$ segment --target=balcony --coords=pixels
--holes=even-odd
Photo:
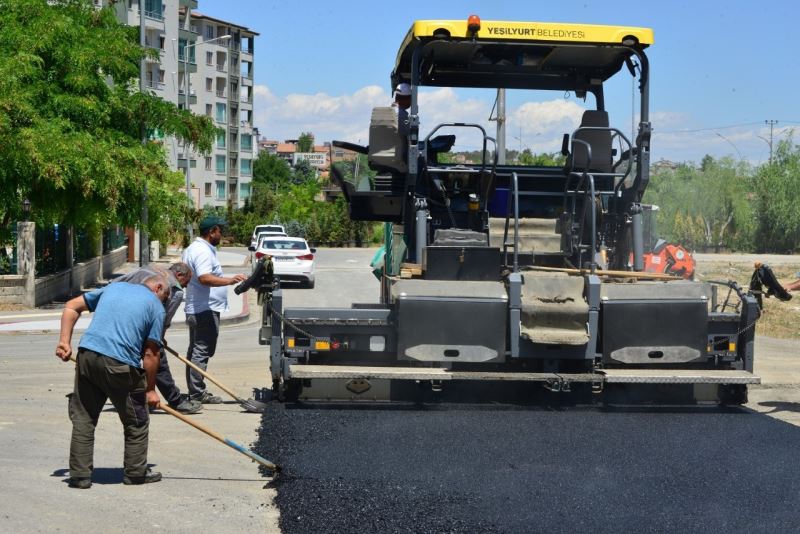
[[[230,130],[233,131],[237,131],[239,127],[239,124],[235,121],[230,121],[228,125]]]
[[[216,67],[216,71],[219,72],[226,72],[227,70],[226,65],[222,64],[217,64]]]
[[[188,8],[191,9],[198,9],[198,0],[179,0],[179,6],[183,6]]]
[[[240,101],[242,103],[251,104],[253,103],[253,99],[251,96],[243,95],[242,94]]]
[[[237,168],[231,168],[228,174],[229,178],[238,178],[239,173]]]
[[[149,19],[162,22],[165,20],[163,14],[163,12],[159,11],[151,11],[145,10],[145,17]]]
[[[148,88],[157,90],[162,91],[165,89],[165,83],[151,80],[147,80],[145,83],[146,87]]]
[[[189,73],[197,73],[197,65],[194,57],[190,56],[188,63]],[[179,53],[178,58],[178,65],[180,72],[184,71],[186,63],[185,60],[184,55]]]
[[[216,92],[216,96],[220,98],[225,98],[225,91],[223,90],[217,90]]]
[[[189,101],[190,105],[197,104],[197,97],[195,89],[191,89],[189,95]],[[184,104],[186,101],[186,97],[185,90],[181,87],[178,91],[179,98],[178,101],[180,104]]]
[[[230,91],[229,94],[229,100],[234,101],[238,101],[238,95],[239,95],[238,91]]]

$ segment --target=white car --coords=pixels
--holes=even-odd
[[[314,265],[314,258],[315,248],[309,248],[305,239],[294,237],[266,237],[260,242],[258,247],[253,249],[256,261],[266,255],[271,255],[275,274],[283,281],[298,281],[306,287],[313,288],[315,284]]]
[[[286,236],[285,230],[282,225],[272,224],[267,225],[260,225],[256,226],[253,233],[251,237],[250,247],[257,247],[259,242],[259,236],[263,234],[264,235],[273,235]]]

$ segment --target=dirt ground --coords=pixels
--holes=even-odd
[[[783,303],[776,298],[765,298],[763,314],[757,323],[756,330],[757,335],[783,339],[800,339],[800,293],[795,292],[792,300]],[[697,259],[696,270],[696,280],[714,280],[721,281],[734,280],[743,288],[747,289],[754,269],[754,262],[748,257],[726,256],[725,262],[714,258]],[[799,268],[797,263],[773,262],[769,264],[779,281],[785,284],[796,279],[796,274]],[[720,287],[718,300],[722,303],[728,291]],[[730,302],[737,302],[737,297],[733,295]]]

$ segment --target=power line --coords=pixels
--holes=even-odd
[[[770,121],[756,121],[754,122],[742,123],[724,126],[689,129],[673,130],[659,131],[654,128],[654,133],[665,134],[671,134],[694,133],[719,130],[724,129],[738,128],[739,127],[760,125],[765,123],[770,125]],[[776,122],[795,124],[800,124],[800,121],[786,120],[775,120],[773,124],[778,123]]]

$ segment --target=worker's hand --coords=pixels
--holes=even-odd
[[[68,361],[72,355],[72,351],[71,346],[68,342],[59,341],[55,351],[55,355],[59,358],[64,361]]]
[[[146,391],[146,401],[149,407],[155,409],[159,408],[160,404],[160,398],[158,394],[154,391]]]
[[[230,285],[233,285],[244,281],[247,280],[248,276],[244,274],[236,274],[231,278],[231,282]]]

